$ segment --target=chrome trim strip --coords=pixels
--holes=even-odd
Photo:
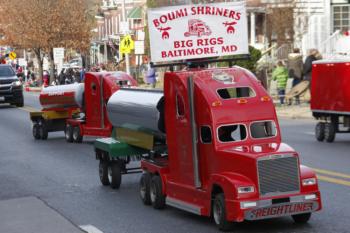
[[[183,201],[174,198],[168,197],[166,197],[166,204],[173,207],[187,211],[198,215],[201,215],[200,207]]]

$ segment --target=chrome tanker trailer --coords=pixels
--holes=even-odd
[[[127,165],[133,160],[139,160],[144,156],[162,155],[165,151],[164,114],[164,109],[163,92],[155,90],[129,89],[121,89],[112,95],[108,102],[107,107],[108,117],[114,128],[111,138],[103,138],[95,140],[95,145],[96,159],[100,160],[99,169],[100,180],[103,185],[111,185],[112,188],[119,188],[122,174],[136,173],[141,171],[139,167],[128,168]]]

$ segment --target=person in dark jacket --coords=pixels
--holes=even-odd
[[[312,62],[316,61],[317,59],[317,55],[319,54],[317,50],[315,49],[311,49],[309,52],[309,54],[306,59],[303,66],[304,78],[304,80],[311,81],[312,67]]]
[[[287,65],[289,78],[293,78],[292,87],[296,86],[297,85],[302,81],[303,75],[303,63],[302,56],[299,49],[295,48],[292,53],[289,54],[288,57]],[[299,105],[300,103],[299,96],[296,96],[295,99],[296,103],[295,104]]]

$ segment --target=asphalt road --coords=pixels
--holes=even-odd
[[[20,197],[35,196],[41,199],[64,216],[77,225],[93,225],[105,233],[145,232],[143,233],[184,232],[202,233],[207,232],[219,232],[211,219],[198,216],[170,207],[160,211],[142,204],[138,192],[139,174],[123,176],[123,182],[120,190],[115,191],[101,185],[98,176],[98,163],[95,159],[92,143],[94,138],[84,140],[84,144],[69,144],[65,142],[63,133],[50,134],[47,141],[35,141],[32,136],[28,110],[39,107],[37,94],[25,94],[25,107],[21,109],[0,105],[0,200],[10,199]],[[339,135],[333,144],[316,142],[313,135],[313,128],[316,123],[312,120],[291,120],[281,119],[283,140],[295,148],[300,154],[302,163],[318,170],[321,178],[320,183],[324,208],[321,212],[314,213],[309,223],[305,225],[297,225],[288,217],[283,218],[242,223],[237,225],[234,231],[242,233],[253,232],[264,232],[269,233],[286,232],[329,233],[333,232],[340,233],[350,232],[350,175],[350,135]]]

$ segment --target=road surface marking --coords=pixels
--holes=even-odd
[[[327,170],[312,168],[310,169],[312,169],[317,173],[319,173],[325,175],[329,175],[342,178],[350,179],[350,175],[337,172],[335,172]]]
[[[20,107],[19,109],[29,112],[34,112],[39,111],[39,110],[29,106],[23,106],[25,107]]]
[[[317,175],[317,177],[319,180],[328,182],[342,185],[347,186],[349,186],[350,188],[350,181],[343,180],[335,178],[319,175]]]
[[[81,229],[88,233],[104,233],[92,225],[83,225],[78,227],[82,228]]]

